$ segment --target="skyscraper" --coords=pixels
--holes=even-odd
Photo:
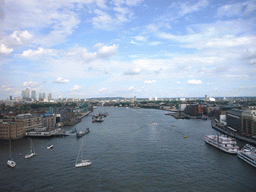
[[[23,99],[24,97],[25,99],[25,90],[22,90],[22,95],[21,93]]]
[[[36,92],[37,91],[33,90],[31,92],[31,98],[36,99]]]
[[[48,101],[52,100],[52,94],[50,92],[48,96]]]
[[[30,92],[28,88],[26,88],[25,91],[25,98],[29,98],[30,94]]]

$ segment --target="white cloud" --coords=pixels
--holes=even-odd
[[[195,85],[202,84],[202,81],[201,80],[191,79],[193,80],[188,80],[188,84]]]
[[[56,78],[58,79],[52,83],[62,84],[69,83],[69,79],[65,78],[63,78],[59,77],[60,78]]]
[[[128,90],[134,90],[135,89],[134,86],[132,86],[127,89]]]
[[[14,51],[13,50],[12,48],[9,48],[3,44],[1,44],[0,47],[0,55],[3,54],[9,54]]]
[[[151,84],[151,83],[155,83],[157,81],[155,80],[145,80],[144,83]]]
[[[26,87],[31,88],[36,87],[40,85],[40,83],[31,81],[27,82],[25,82],[23,83],[23,87]]]
[[[100,58],[104,58],[109,57],[116,54],[118,50],[118,48],[119,46],[114,44],[111,46],[104,46],[100,48],[96,54],[96,57]]]
[[[254,12],[256,9],[256,5],[255,1],[248,1],[246,2],[240,2],[232,4],[221,6],[219,9],[218,7],[217,14],[220,17],[228,16],[226,17],[240,16],[244,16]]]
[[[175,83],[180,84],[182,83],[178,81]]]
[[[73,48],[68,51],[65,55],[65,56],[76,61],[86,62],[90,62],[94,60],[101,59],[103,59],[114,55],[117,54],[118,48],[119,46],[115,44],[114,44],[111,46],[107,46],[101,43],[99,43],[95,45],[94,48],[98,48],[100,49],[96,52],[87,52],[89,51],[85,48],[77,46],[77,45]]]
[[[1,91],[10,93],[10,92],[14,91],[15,87],[10,85],[2,85],[1,87]]]
[[[70,90],[73,91],[79,91],[82,87],[78,85],[74,85],[74,87]]]
[[[161,44],[161,42],[157,41],[152,41],[154,42],[149,42],[150,47],[151,46],[155,46]]]
[[[10,36],[13,40],[13,44],[16,44],[21,45],[29,42],[33,36],[34,35],[30,34],[27,30],[23,31],[16,31],[12,34]]]
[[[196,4],[192,5],[188,5],[188,3],[180,3],[180,9],[181,9],[180,13],[182,16],[193,12],[197,11],[201,8],[206,7],[208,5],[208,1],[206,0],[199,0]]]
[[[42,86],[42,84],[38,82],[30,81],[26,82],[24,82],[23,85],[24,88],[27,88],[31,90],[36,90],[37,91],[41,90]]]
[[[56,55],[56,51],[51,49],[47,49],[40,47],[39,46],[38,50],[33,50],[29,49],[26,51],[22,51],[24,52],[20,55],[23,57],[30,58],[34,58],[38,59],[43,56],[51,56]]]
[[[134,69],[130,69],[124,72],[124,75],[136,75],[140,73],[141,69],[142,68],[132,68]]]
[[[104,46],[106,45],[103,43],[98,43],[94,45],[93,48],[95,49],[99,49],[103,47]]]
[[[143,42],[147,41],[147,38],[143,36],[135,36],[134,39],[136,39],[138,41],[143,41]]]
[[[97,9],[95,10],[94,11],[94,12],[97,16],[92,19],[92,22],[95,28],[98,28],[108,30],[112,30],[113,24],[113,19],[107,12],[103,12],[102,10]]]
[[[103,88],[98,91],[101,92],[107,91],[107,88]]]

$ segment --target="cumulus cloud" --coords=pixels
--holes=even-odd
[[[14,51],[13,50],[12,48],[8,48],[6,45],[2,44],[0,46],[0,55],[3,54],[3,55],[8,54],[9,54]]]
[[[155,80],[145,80],[144,83],[151,84],[151,83],[155,83],[157,81]]]
[[[104,58],[109,57],[116,54],[119,46],[114,44],[111,46],[104,46],[100,48],[96,54],[96,57],[99,58]]]
[[[73,91],[79,91],[82,87],[78,85],[74,85],[74,87],[70,90]]]
[[[69,79],[65,78],[63,78],[59,77],[59,79],[58,77],[56,81],[52,81],[54,82],[52,83],[61,84],[69,83]]]
[[[201,80],[191,79],[193,80],[188,80],[188,84],[195,85],[203,84],[202,83],[202,81]]]
[[[30,82],[25,82],[23,83],[23,87],[31,88],[35,88],[39,86],[41,84],[38,82],[28,81]]]
[[[29,49],[25,51],[22,51],[24,52],[20,55],[23,57],[30,58],[34,58],[38,59],[42,57],[43,56],[51,56],[56,55],[56,51],[51,49],[47,49],[40,47],[39,46],[38,50],[33,50]]]
[[[143,41],[143,42],[147,41],[147,38],[143,36],[135,36],[134,39],[136,39],[138,41]]]
[[[134,69],[130,69],[124,72],[124,75],[138,75],[140,73],[141,69],[142,68],[132,68]]]
[[[12,42],[13,44],[17,44],[20,45],[28,43],[32,38],[34,36],[31,34],[26,30],[24,31],[16,31],[12,34],[10,36],[13,41]]]
[[[72,59],[85,62],[90,62],[94,60],[101,59],[102,59],[113,56],[113,55],[117,54],[118,48],[119,46],[115,44],[111,45],[113,46],[108,46],[101,43],[99,43],[95,45],[94,48],[99,48],[97,52],[88,52],[87,48],[80,47],[76,45],[76,46],[68,51],[65,55],[71,59]]]
[[[103,88],[98,91],[101,92],[107,91],[107,88]]]

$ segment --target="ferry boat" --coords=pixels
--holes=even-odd
[[[256,168],[256,148],[248,144],[246,144],[242,149],[237,152],[237,156],[241,159],[248,163]]]
[[[222,136],[216,135],[206,135],[204,138],[205,142],[225,152],[232,154],[237,154],[239,148],[236,143],[236,140],[233,138],[228,137],[225,135],[220,135]]]

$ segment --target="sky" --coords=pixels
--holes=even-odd
[[[207,96],[216,97],[256,96],[256,0],[243,1],[231,0],[190,0],[184,1],[166,0],[36,0],[0,0],[0,100],[4,100],[10,97],[21,97],[21,91],[27,89],[36,90],[37,96],[41,93],[52,94],[53,98],[133,97],[142,98],[168,98],[201,97]]]

